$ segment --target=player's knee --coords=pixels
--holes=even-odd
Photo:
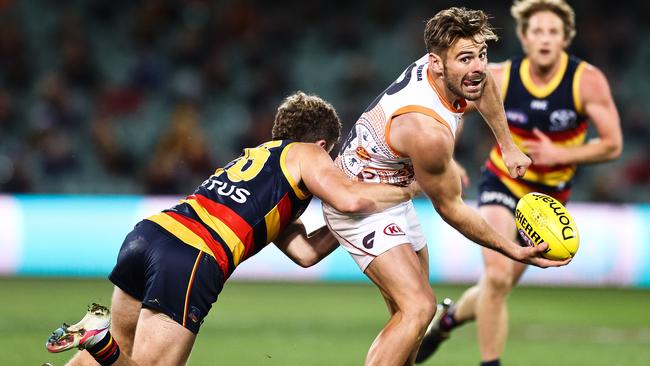
[[[412,298],[404,312],[404,315],[412,321],[418,328],[426,328],[435,314],[436,308],[436,301],[435,296],[431,293],[427,294],[421,294]]]
[[[500,269],[487,269],[483,279],[484,285],[488,287],[491,292],[502,295],[507,295],[510,291],[514,283],[513,274],[507,271]]]

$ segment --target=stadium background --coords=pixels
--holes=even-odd
[[[359,1],[333,4],[325,1],[128,1],[0,0],[0,294],[0,360],[9,365],[24,365],[53,360],[58,366],[67,356],[48,356],[42,345],[48,333],[62,321],[75,321],[86,302],[110,300],[110,286],[103,278],[110,269],[123,236],[140,217],[168,205],[193,189],[217,166],[231,160],[243,148],[269,139],[275,108],[284,96],[298,89],[323,96],[337,107],[346,133],[360,112],[405,66],[424,52],[422,37],[423,22],[440,9],[454,5],[486,9],[498,30],[500,41],[490,45],[489,60],[498,62],[520,51],[506,1],[495,5],[477,1]],[[623,157],[615,162],[581,168],[570,208],[583,232],[582,248],[570,266],[561,269],[528,271],[524,286],[512,295],[513,338],[504,357],[511,364],[546,365],[550,348],[561,365],[646,365],[650,356],[650,293],[650,121],[650,82],[646,67],[650,54],[648,4],[599,1],[570,1],[576,10],[578,34],[569,50],[605,71],[621,114],[625,143]],[[208,321],[190,364],[360,365],[370,341],[386,319],[380,298],[341,249],[312,269],[302,271],[271,247],[241,267]],[[447,227],[423,199],[416,206],[429,234],[433,287],[440,296],[455,296],[481,272],[478,250]],[[477,116],[468,116],[456,154],[476,183],[478,170],[493,140]],[[475,338],[469,325],[441,353],[441,364],[456,365],[477,363]],[[473,187],[464,194],[470,202],[477,196]],[[241,343],[256,345],[253,353]]]

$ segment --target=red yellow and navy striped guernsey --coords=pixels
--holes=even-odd
[[[295,142],[288,140],[277,140],[264,143],[254,148],[245,149],[243,153],[224,167],[218,169],[189,196],[182,200],[178,205],[147,218],[152,221],[183,242],[205,252],[214,257],[226,279],[241,262],[255,254],[278,237],[279,233],[290,223],[299,217],[311,201],[311,194],[298,186],[287,170],[285,162],[287,152]]]

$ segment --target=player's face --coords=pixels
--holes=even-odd
[[[485,42],[477,43],[472,38],[460,38],[447,50],[446,60],[444,64],[444,75],[447,88],[453,93],[459,97],[469,100],[475,100],[481,97],[483,92],[486,79],[487,55],[487,46]]]
[[[528,27],[524,34],[520,35],[522,46],[532,64],[542,68],[549,68],[559,61],[560,56],[567,44],[564,31],[563,23],[560,17],[550,11],[541,11],[532,15],[529,19]]]

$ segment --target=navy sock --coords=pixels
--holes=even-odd
[[[496,360],[487,361],[483,361],[481,362],[480,366],[500,366],[500,359],[494,359]]]
[[[120,354],[120,350],[119,346],[112,336],[110,332],[106,332],[108,333],[96,344],[86,349],[91,355],[100,365],[105,366],[109,366],[116,362]]]

